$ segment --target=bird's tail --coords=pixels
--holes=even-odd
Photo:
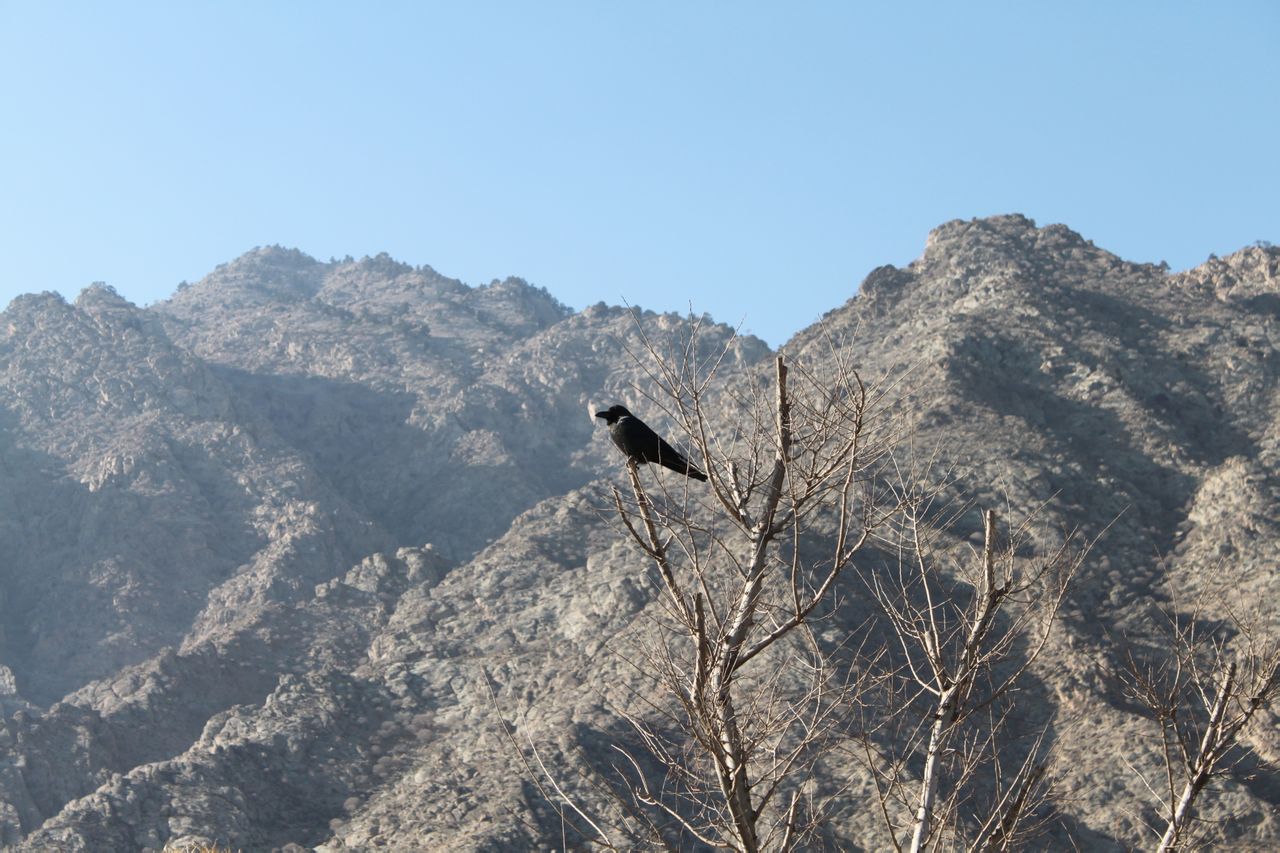
[[[673,459],[663,458],[660,463],[665,467],[699,481],[705,481],[708,479],[706,474],[702,472],[686,459],[678,455]]]

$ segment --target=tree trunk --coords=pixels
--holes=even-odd
[[[741,735],[731,697],[726,696],[719,708],[721,717],[721,746],[724,751],[720,773],[720,781],[722,792],[733,820],[733,826],[743,853],[758,853],[760,848],[756,828],[756,816],[754,812]]]
[[[923,849],[931,832],[932,816],[937,790],[941,756],[950,732],[950,719],[954,709],[957,693],[954,687],[945,692],[939,702],[931,732],[924,770],[922,777],[920,798],[911,845],[911,853],[918,853]]]
[[[1210,777],[1223,741],[1222,735],[1225,712],[1233,690],[1237,666],[1233,661],[1228,668],[1227,674],[1213,707],[1209,724],[1202,739],[1191,776],[1187,781],[1164,834],[1157,849],[1158,853],[1166,853],[1179,849],[1191,816],[1191,809],[1198,794]]]

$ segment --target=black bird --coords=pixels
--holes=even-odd
[[[700,481],[706,481],[707,477],[644,423],[621,405],[616,405],[596,413],[595,417],[604,419],[614,443],[629,459],[638,462],[656,463]]]

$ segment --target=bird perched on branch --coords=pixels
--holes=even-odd
[[[700,481],[707,481],[707,476],[693,465],[643,422],[621,405],[616,405],[596,413],[595,417],[604,419],[614,443],[630,460],[658,464]]]

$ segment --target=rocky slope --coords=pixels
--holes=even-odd
[[[681,318],[599,306],[577,314],[516,278],[477,289],[384,257],[323,264],[296,252],[268,247],[247,254],[153,308],[140,309],[99,287],[69,304],[50,294],[15,300],[0,324],[0,556],[0,843],[23,849],[136,849],[203,839],[242,848],[558,849],[564,829],[512,742],[525,745],[565,780],[624,730],[614,709],[639,683],[621,652],[654,612],[653,578],[608,522],[603,487],[621,474],[617,456],[590,416],[597,406],[620,399],[645,412],[646,377],[630,354],[679,332]],[[855,296],[785,346],[790,358],[821,364],[833,339],[847,343],[867,378],[892,377],[916,399],[919,444],[942,447],[968,493],[1023,513],[1044,504],[1036,522],[1046,541],[1064,527],[1102,533],[1031,690],[1042,716],[1053,712],[1063,800],[1052,841],[1110,850],[1145,844],[1149,796],[1112,755],[1151,770],[1147,722],[1119,697],[1107,667],[1107,636],[1152,632],[1155,609],[1213,587],[1227,592],[1213,606],[1253,612],[1273,636],[1278,630],[1280,251],[1253,247],[1179,275],[1118,259],[1066,229],[1011,216],[942,225],[913,265],[874,270]],[[1273,768],[1251,765],[1210,799],[1220,841],[1261,847],[1280,842],[1280,787]],[[829,836],[841,846],[882,847],[874,814],[854,797]],[[771,354],[761,341],[733,340],[720,382],[748,383]],[[1280,757],[1274,726],[1250,733],[1262,756]],[[730,329],[704,326],[707,352],[730,339]]]

